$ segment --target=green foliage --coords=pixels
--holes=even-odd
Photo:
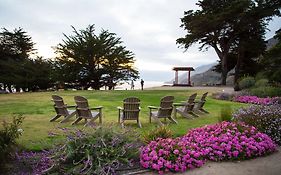
[[[97,89],[105,85],[112,89],[119,82],[138,78],[138,71],[134,67],[134,55],[131,51],[127,50],[125,46],[122,46],[121,38],[117,37],[115,33],[111,33],[106,30],[102,30],[100,34],[96,34],[94,25],[89,25],[86,29],[77,31],[73,26],[74,35],[70,36],[65,35],[65,40],[56,47],[56,52],[60,54],[55,66],[59,68],[57,75],[58,81],[73,84],[77,84],[81,87],[87,88],[90,87]],[[72,70],[72,76],[66,76],[70,72],[67,70]]]
[[[239,88],[242,89],[247,89],[253,87],[255,85],[255,81],[254,77],[251,77],[250,76],[242,78],[239,82]]]
[[[280,68],[281,60],[281,29],[279,29],[274,37],[276,39],[278,39],[278,43],[267,51],[266,52],[262,58],[261,57],[260,63],[263,67],[263,72],[267,77],[270,81],[275,82],[281,83],[281,66]]]
[[[229,122],[232,121],[232,110],[230,106],[231,105],[226,105],[222,107],[221,110],[220,116],[219,119],[220,122],[227,121]]]
[[[24,119],[25,118],[21,116],[15,117],[14,115],[12,123],[8,123],[4,120],[2,124],[2,128],[3,127],[0,131],[0,164],[5,162],[13,152],[16,145],[16,139],[17,139],[21,136],[23,131],[20,127]]]
[[[255,87],[264,87],[269,85],[269,80],[264,78],[262,79],[260,79],[255,82]]]
[[[118,168],[119,168],[123,165],[129,166],[130,162],[138,159],[138,150],[141,145],[137,141],[138,136],[132,131],[127,131],[117,132],[110,128],[104,128],[100,127],[95,130],[88,132],[84,132],[80,130],[72,131],[68,131],[68,139],[65,144],[58,148],[53,151],[54,155],[52,159],[54,162],[53,166],[48,170],[49,174],[53,172],[65,174],[114,174]]]
[[[152,141],[156,140],[158,138],[169,138],[173,137],[173,132],[166,126],[160,126],[162,127],[158,127],[146,133],[144,133],[143,137],[143,141],[146,143],[150,143]]]
[[[279,87],[265,86],[267,87],[255,87],[251,88],[248,90],[250,95],[261,97],[274,97],[281,96],[281,88]]]

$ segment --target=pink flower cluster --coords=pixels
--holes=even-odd
[[[156,170],[161,174],[168,171],[181,172],[198,167],[200,167],[204,164],[206,160],[218,161],[225,160],[238,160],[251,158],[267,154],[275,151],[277,147],[267,134],[259,133],[254,127],[250,127],[241,123],[222,122],[217,124],[191,130],[187,135],[173,139],[170,138],[166,139],[160,139],[151,142],[141,149],[140,162],[143,167]]]
[[[279,97],[274,97],[272,98],[268,97],[264,98],[260,98],[256,96],[236,96],[235,98],[234,96],[234,101],[244,103],[249,103],[263,105],[270,105],[276,103],[276,98],[277,98]]]
[[[207,159],[215,161],[228,160],[238,160],[247,159],[263,155],[272,152],[276,151],[276,146],[269,136],[260,132],[258,132],[256,128],[248,126],[242,123],[223,122],[213,125],[211,125],[200,128],[193,129],[186,135],[182,138],[188,142],[192,142],[199,146],[202,150],[200,151],[205,154]]]
[[[197,167],[201,167],[205,161],[205,155],[201,152],[201,148],[197,145],[193,143],[184,141],[180,138],[172,139],[171,138],[163,139],[160,138],[155,141],[151,141],[148,145],[142,148],[140,157],[140,161],[141,165],[145,168],[150,168],[156,170],[161,174],[168,171],[183,172],[188,169],[192,169]]]

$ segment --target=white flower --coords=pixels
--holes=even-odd
[[[23,132],[23,129],[19,128],[17,131],[21,133]]]

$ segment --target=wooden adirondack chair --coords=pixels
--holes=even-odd
[[[68,108],[73,108],[76,106],[66,106],[68,105],[64,103],[63,98],[57,95],[52,95],[52,100],[54,103],[54,108],[57,114],[52,119],[51,117],[50,122],[52,122],[56,120],[62,116],[65,118],[59,123],[67,122],[66,121],[68,120],[73,116],[76,114],[76,110],[68,110]]]
[[[102,123],[102,106],[94,107],[95,108],[90,108],[88,104],[88,100],[85,98],[81,96],[75,96],[74,99],[77,106],[76,107],[77,117],[78,117],[72,124],[72,125],[76,124],[83,119],[85,119],[86,123],[84,126],[87,126],[94,122],[95,120],[99,118],[99,123]],[[97,110],[97,112],[93,112],[90,110]],[[90,120],[87,122],[88,118]]]
[[[176,114],[179,113],[183,116],[189,118],[192,116],[196,117],[200,117],[198,115],[193,112],[194,106],[195,106],[195,102],[194,102],[197,95],[197,93],[196,93],[194,94],[193,94],[188,98],[186,102],[178,104],[175,103],[174,105],[175,107],[174,117],[176,118]],[[176,107],[179,106],[178,108]]]
[[[119,111],[118,123],[122,122],[121,123],[121,126],[124,127],[124,121],[127,120],[137,120],[138,125],[140,128],[142,127],[139,119],[140,105],[140,100],[138,98],[134,97],[130,97],[123,100],[123,108],[121,107],[117,107],[117,108]]]
[[[200,100],[200,101],[195,102],[196,104],[196,108],[197,110],[205,113],[210,113],[204,109],[203,108],[204,105],[206,101],[206,98],[208,94],[208,92],[207,92],[203,94]]]
[[[174,96],[164,96],[160,101],[160,107],[150,106],[148,106],[149,110],[150,110],[149,115],[149,121],[151,124],[151,118],[153,118],[158,124],[162,126],[164,124],[158,119],[163,118],[165,119],[165,122],[167,118],[174,123],[178,124],[177,123],[172,117],[173,107]]]

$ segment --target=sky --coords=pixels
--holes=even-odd
[[[94,24],[98,34],[103,29],[117,34],[122,40],[124,45],[135,54],[136,63],[135,66],[140,72],[140,77],[147,81],[167,81],[172,79],[174,75],[172,68],[175,66],[189,66],[196,67],[216,62],[217,56],[212,48],[204,52],[200,52],[196,43],[185,52],[176,43],[176,39],[185,35],[185,31],[180,26],[184,11],[199,8],[195,5],[199,0],[78,0],[0,0],[0,27],[10,30],[21,27],[31,36],[39,55],[47,59],[55,56],[53,47],[62,42],[64,38],[63,33],[67,35],[72,35],[72,30],[71,25],[78,29],[84,29],[90,24]],[[275,18],[268,25],[269,30],[265,38],[271,38],[277,29],[281,27],[281,18]]]

